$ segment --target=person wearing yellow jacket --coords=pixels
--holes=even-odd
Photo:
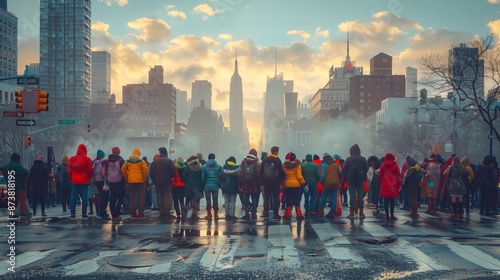
[[[146,188],[145,183],[148,178],[148,167],[145,161],[140,158],[141,154],[140,150],[138,148],[134,148],[132,154],[129,158],[123,165],[121,169],[122,174],[127,183],[125,187],[128,192],[130,206],[131,218],[134,219],[145,219],[144,211],[145,207],[145,198]],[[137,209],[138,215],[136,211],[136,195],[138,202]]]
[[[284,172],[286,176],[283,182],[286,205],[285,213],[283,217],[285,219],[290,219],[292,206],[295,206],[296,216],[297,219],[303,219],[304,217],[301,211],[300,204],[301,197],[302,193],[302,187],[306,182],[302,175],[301,163],[293,152],[291,152],[286,155],[283,165]]]

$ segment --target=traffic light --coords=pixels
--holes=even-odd
[[[23,91],[21,90],[17,91],[15,93],[16,108],[22,110],[23,104],[23,97],[22,99]]]
[[[48,109],[47,103],[48,105],[48,100],[49,94],[40,90],[38,90],[37,97],[37,112],[44,111],[48,111],[49,107]]]
[[[87,125],[87,131],[90,132],[91,130],[91,126],[89,125],[91,124]]]
[[[27,147],[31,146],[31,138],[28,134],[25,139],[25,146]]]

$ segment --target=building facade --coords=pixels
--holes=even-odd
[[[14,77],[18,75],[17,67],[18,59],[18,18],[11,12],[7,11],[7,1],[2,1],[0,8],[0,31],[2,35],[0,38],[0,77],[3,78],[10,77]],[[12,81],[8,82],[12,84]],[[15,84],[15,80],[13,83]]]
[[[51,0],[40,0],[40,89],[49,93],[51,101],[50,112],[62,118],[71,117],[71,118],[88,119],[90,115],[91,87],[91,0],[69,0],[65,1]]]
[[[456,91],[467,94],[469,96],[477,95],[482,97],[486,97],[484,86],[484,60],[480,59],[478,48],[473,48],[469,47],[465,44],[460,44],[460,45],[449,50],[449,59],[451,74],[452,91]]]
[[[184,91],[177,89],[176,98],[177,122],[186,124],[188,120],[191,111],[191,107],[188,100],[187,95],[187,91]]]
[[[173,84],[165,83],[161,84],[156,83],[152,84],[130,84],[123,86],[123,105],[128,109],[125,118],[127,125],[127,147],[131,148],[136,147],[141,147],[146,149],[143,153],[148,152],[156,155],[158,147],[167,147],[170,139],[175,138],[176,108],[176,89]]]
[[[92,84],[91,103],[95,103],[100,104],[109,103],[110,94],[111,90],[111,54],[106,51],[92,51]]]
[[[329,79],[327,83],[323,88],[319,89],[309,101],[313,123],[317,123],[319,121],[325,121],[337,118],[340,112],[346,109],[349,102],[350,78],[356,75],[363,75],[363,67],[357,67],[355,61],[351,61],[349,53],[349,37],[348,35],[347,46],[347,51],[346,60],[342,62],[340,67],[331,66],[329,73]]]
[[[410,67],[406,67],[406,97],[417,98],[418,96],[418,91],[417,87],[418,79],[418,71],[416,68]]]
[[[193,109],[200,106],[202,100],[203,101],[204,101],[205,108],[212,109],[212,100],[211,102],[212,94],[212,84],[207,80],[197,80],[192,83],[191,106],[192,110]]]

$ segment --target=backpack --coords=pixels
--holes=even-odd
[[[118,160],[116,161],[108,161],[108,166],[106,170],[106,173],[108,182],[112,183],[116,183],[121,182],[123,177],[122,176],[120,165],[120,161]]]
[[[349,180],[350,181],[354,183],[361,183],[366,181],[366,176],[364,172],[359,163],[355,162],[353,163],[352,163],[350,167],[347,175]]]
[[[265,181],[274,181],[277,177],[277,171],[275,166],[274,163],[270,162],[266,162],[263,167],[262,178]]]
[[[324,180],[323,187],[326,190],[339,190],[341,186],[340,183],[339,170],[338,165],[334,162],[333,162],[329,164],[328,165],[326,169],[326,175]],[[336,166],[338,167],[336,169],[335,165]]]
[[[102,173],[102,160],[95,160],[93,164],[93,177],[94,181],[103,181],[104,179],[104,177]]]
[[[253,164],[245,164],[245,165],[241,167],[239,175],[239,180],[244,183],[254,182],[256,180],[255,163],[251,163]]]

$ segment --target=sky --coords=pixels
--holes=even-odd
[[[149,68],[159,64],[164,67],[165,81],[191,94],[191,83],[195,80],[209,80],[213,87],[212,107],[224,116],[225,126],[229,126],[229,88],[236,50],[238,54],[239,72],[243,80],[244,112],[250,131],[251,144],[256,147],[262,121],[263,104],[262,97],[266,87],[267,76],[273,76],[275,72],[275,51],[277,51],[278,73],[283,73],[286,80],[294,80],[294,91],[298,92],[300,100],[307,101],[316,91],[327,83],[329,67],[338,67],[346,56],[347,30],[350,35],[350,57],[369,74],[369,59],[381,52],[393,55],[393,74],[404,74],[407,66],[418,68],[418,58],[429,53],[445,53],[454,44],[469,42],[477,36],[481,37],[492,34],[500,37],[500,0],[350,0],[210,0],[196,1],[180,0],[176,1],[156,0],[92,0],[92,50],[107,50],[112,55],[112,90],[120,103],[123,85],[146,82]],[[18,17],[19,27],[19,72],[23,71],[26,65],[39,62],[39,0],[8,0],[8,9]]]

